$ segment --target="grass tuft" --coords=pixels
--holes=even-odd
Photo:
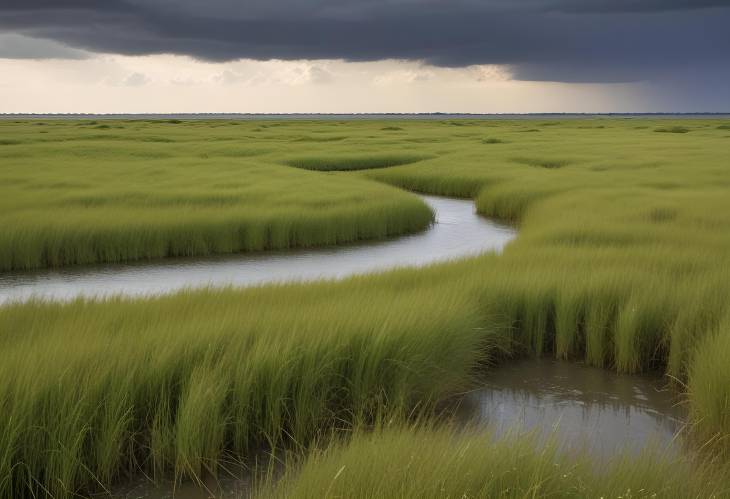
[[[690,132],[690,129],[687,128],[682,126],[672,126],[670,127],[661,127],[655,128],[654,132],[667,133],[678,133],[682,134]]]
[[[384,168],[401,165],[419,162],[431,158],[427,156],[412,154],[390,154],[386,155],[378,154],[372,154],[361,156],[323,156],[305,157],[288,160],[284,163],[290,166],[309,170],[328,171],[345,171],[371,169]]]
[[[564,159],[552,159],[532,158],[528,158],[519,157],[511,159],[513,162],[530,166],[548,169],[555,169],[562,168],[572,163],[572,161]]]
[[[696,462],[688,458],[673,458],[648,449],[640,455],[620,457],[595,467],[586,453],[562,451],[554,442],[541,443],[531,436],[513,436],[496,440],[491,435],[470,431],[456,433],[448,429],[385,429],[371,434],[359,433],[348,443],[335,444],[324,450],[313,450],[302,464],[295,462],[289,464],[283,478],[277,483],[263,486],[255,497],[295,499],[321,497],[373,498],[516,497],[659,497],[674,498],[697,497],[720,497],[727,493],[730,482],[727,472],[712,465],[699,472]]]

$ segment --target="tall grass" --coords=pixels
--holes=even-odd
[[[704,438],[713,441],[719,441],[720,449],[730,449],[728,442],[730,436],[730,372],[730,315],[716,329],[702,339],[696,349],[695,356],[690,367],[688,387],[688,392],[695,418]]]
[[[660,497],[664,498],[723,497],[730,493],[730,476],[722,470],[688,458],[671,457],[647,450],[642,455],[619,457],[597,466],[587,454],[563,451],[554,443],[542,444],[529,436],[502,438],[496,441],[491,435],[470,431],[455,433],[448,429],[417,429],[391,429],[356,435],[350,442],[332,445],[323,450],[311,452],[301,466],[297,462],[290,464],[284,476],[277,484],[264,486],[257,495],[262,498],[312,499],[317,498],[435,498],[508,497],[512,498],[575,497]]]
[[[389,418],[435,402],[464,387],[470,368],[489,346],[488,335],[479,330],[480,314],[473,302],[434,286],[395,290],[382,287],[376,298],[367,282],[354,280],[344,288],[325,283],[308,287],[284,286],[241,292],[230,290],[188,293],[158,299],[96,303],[80,301],[65,305],[27,304],[0,308],[0,324],[3,361],[0,365],[0,403],[3,408],[0,431],[0,497],[24,497],[31,493],[60,497],[87,493],[142,471],[154,476],[200,477],[206,471],[215,473],[219,460],[226,454],[244,458],[266,449],[308,444],[323,428],[344,428]]]
[[[327,201],[294,201],[289,205],[267,209],[265,201],[259,206],[239,206],[215,207],[216,197],[211,198],[212,207],[203,202],[197,207],[188,199],[182,199],[180,205],[146,209],[143,205],[117,207],[62,209],[53,217],[42,211],[27,211],[5,216],[7,222],[0,236],[0,265],[3,270],[17,270],[104,262],[108,263],[176,256],[194,256],[342,244],[362,240],[381,239],[426,228],[434,218],[430,209],[416,198],[400,197],[389,199],[387,193],[384,198],[375,197],[362,203],[355,201],[346,206],[327,206]]]

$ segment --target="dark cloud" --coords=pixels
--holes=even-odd
[[[730,3],[726,0],[555,0],[541,3],[549,5],[547,9],[569,12],[650,12],[693,10],[715,7],[726,7]]]
[[[730,63],[730,0],[294,0],[205,0],[4,0],[0,6],[0,29],[58,41],[79,49],[126,54],[176,53],[216,62],[241,58],[267,59],[334,58],[361,62],[388,58],[422,60],[436,65],[455,67],[476,64],[511,64],[517,78],[529,80],[604,82],[655,78],[678,71],[688,65],[709,70]]]

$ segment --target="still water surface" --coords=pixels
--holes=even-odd
[[[79,296],[134,295],[150,295],[173,292],[181,289],[208,286],[244,286],[273,282],[313,280],[320,278],[338,278],[401,266],[417,266],[476,254],[488,251],[499,251],[517,235],[515,229],[486,219],[476,214],[473,201],[430,196],[420,196],[436,213],[436,223],[423,232],[385,241],[316,249],[243,254],[201,259],[163,259],[156,262],[73,267],[60,270],[47,270],[29,273],[0,274],[0,304],[10,301],[21,301],[33,297],[58,300],[68,300]]]
[[[677,437],[686,419],[686,411],[678,399],[677,392],[667,387],[667,380],[660,377],[618,374],[609,370],[584,366],[579,363],[532,359],[508,363],[486,373],[480,387],[465,396],[462,410],[468,421],[487,425],[499,435],[511,431],[535,431],[545,436],[555,434],[560,442],[567,442],[575,446],[587,446],[594,455],[609,456],[623,451],[636,452],[649,445],[668,451],[677,451],[680,443]]]

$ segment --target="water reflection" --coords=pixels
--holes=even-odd
[[[515,362],[492,370],[485,375],[482,386],[465,397],[463,412],[470,421],[488,425],[499,435],[514,430],[533,430],[545,435],[555,432],[560,441],[574,445],[586,445],[595,453],[608,455],[625,449],[636,451],[650,444],[662,447],[673,447],[675,436],[681,429],[685,418],[685,411],[679,404],[675,392],[664,387],[665,381],[657,377],[625,375],[616,374],[608,370],[587,367],[580,364],[543,359]]]

